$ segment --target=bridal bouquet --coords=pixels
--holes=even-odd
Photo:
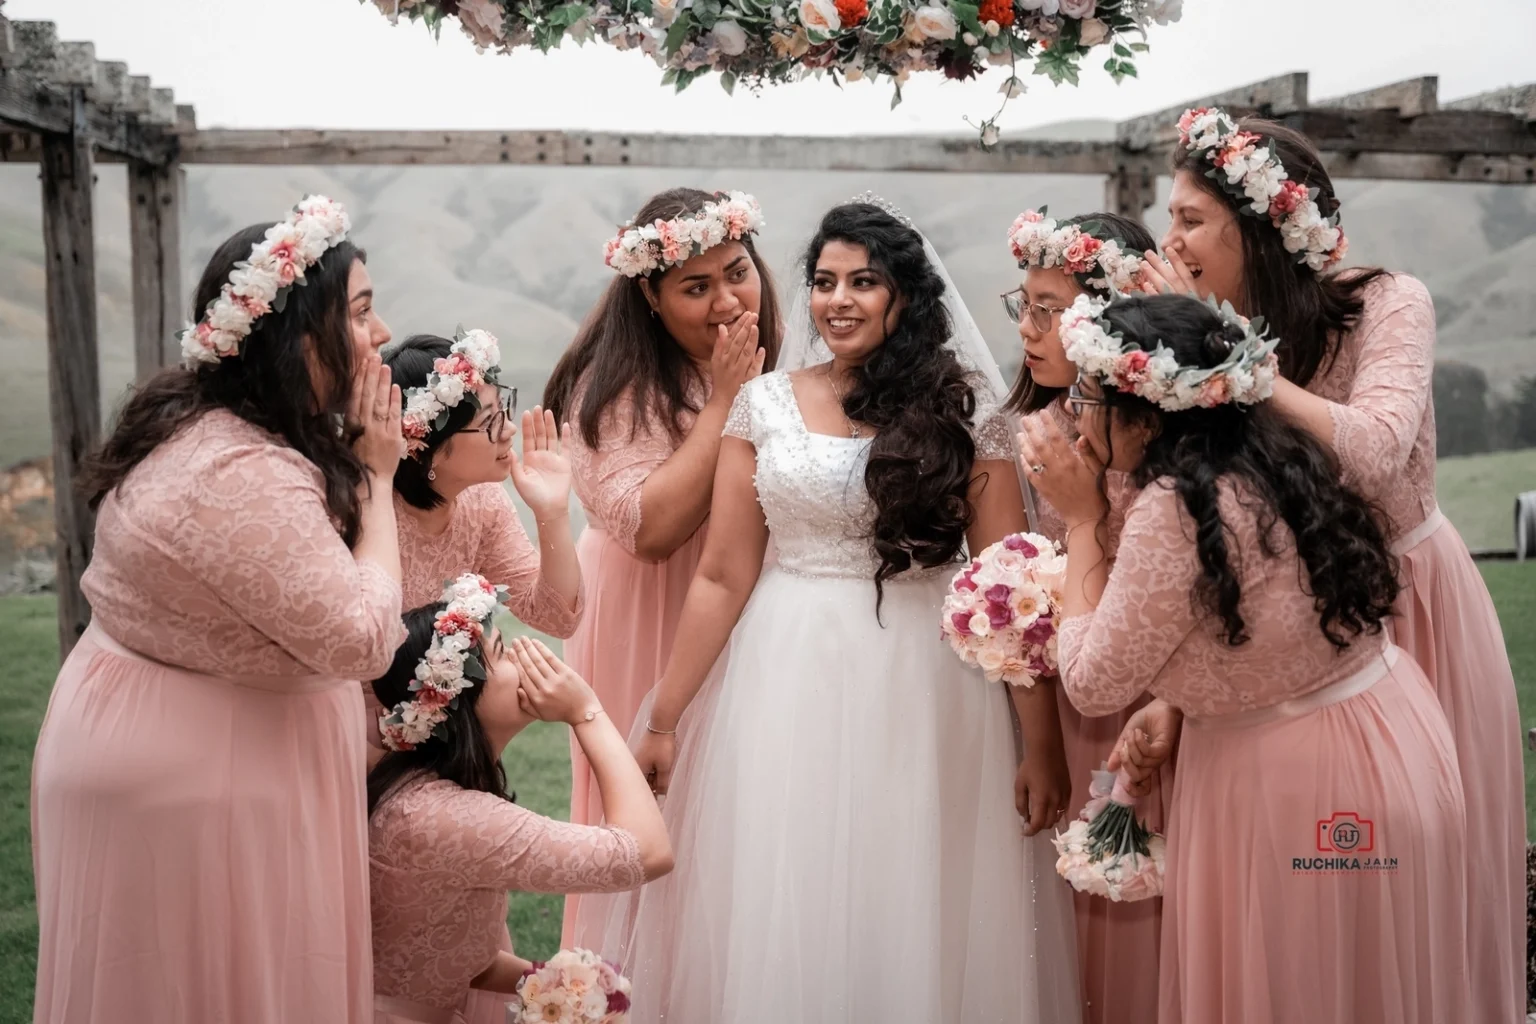
[[[990,682],[1002,680],[1014,686],[1032,686],[1040,678],[1057,671],[1057,637],[1066,559],[1052,540],[1033,533],[1012,534],[986,548],[952,579],[943,607],[941,621],[943,635],[962,662],[981,668]]]
[[[616,966],[603,960],[595,953],[583,949],[561,950],[548,962],[536,963],[518,984],[516,993],[510,1004],[509,1024],[623,1024],[628,1019],[630,982],[620,974]]]
[[[1057,872],[1077,890],[1105,897],[1113,901],[1134,901],[1162,895],[1166,844],[1162,836],[1153,833],[1135,817],[1136,798],[1127,793],[1128,780],[1123,772],[1093,771],[1091,799],[1078,819],[1052,839],[1059,853]]]

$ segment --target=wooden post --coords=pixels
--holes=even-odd
[[[129,163],[130,218],[135,358],[135,380],[142,383],[164,367],[179,361],[179,348],[173,335],[186,315],[181,308],[180,231],[180,169],[178,164],[156,165],[135,161]]]
[[[91,557],[95,517],[76,488],[81,464],[100,436],[100,402],[92,203],[93,159],[84,86],[71,88],[72,128],[70,134],[43,134],[41,152],[46,281],[49,382],[53,454],[59,637],[61,658],[68,654],[89,622],[90,610],[80,591],[80,579]]]
[[[1144,223],[1145,212],[1156,202],[1157,176],[1157,164],[1145,153],[1121,150],[1114,169],[1105,180],[1105,210]]]

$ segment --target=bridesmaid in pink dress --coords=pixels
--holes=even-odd
[[[1492,601],[1463,541],[1438,508],[1435,493],[1435,429],[1431,389],[1436,315],[1427,289],[1412,277],[1380,271],[1329,271],[1346,246],[1336,226],[1338,199],[1312,142],[1282,125],[1256,120],[1231,121],[1216,111],[1181,120],[1191,145],[1180,146],[1170,207],[1173,222],[1163,243],[1169,262],[1154,262],[1155,283],[1230,299],[1241,313],[1264,316],[1280,339],[1283,380],[1276,383],[1274,408],[1332,449],[1347,482],[1384,511],[1394,552],[1401,558],[1403,587],[1390,622],[1394,641],[1413,656],[1430,680],[1453,730],[1468,813],[1468,941],[1475,982],[1466,1020],[1513,1021],[1524,1015],[1526,930],[1524,781],[1519,711],[1504,639]],[[1285,169],[1290,181],[1318,191],[1315,201],[1302,201],[1302,189],[1282,190],[1267,217],[1238,215],[1237,201],[1203,173],[1211,154],[1231,146],[1236,128],[1251,133]]]
[[[495,600],[484,578],[468,575],[450,585],[442,600],[406,614],[407,639],[389,670],[372,684],[378,697],[395,712],[384,733],[391,749],[367,779],[376,1024],[450,1024],[477,1020],[505,1024],[507,1001],[529,964],[504,946],[507,891],[602,892],[633,889],[671,869],[671,849],[658,807],[625,742],[586,683],[538,642],[519,637],[508,643],[489,623]],[[542,817],[511,802],[500,757],[508,742],[533,719],[566,722],[591,763],[610,818],[604,826],[569,824]],[[462,653],[454,669],[444,671],[444,638],[462,633],[483,671],[464,666]],[[424,706],[421,696],[429,691],[458,697],[453,705]],[[430,666],[431,685],[414,691],[420,666]]]
[[[1059,334],[1061,315],[1082,293],[1107,299],[1110,284],[1129,290],[1142,262],[1141,254],[1155,244],[1142,224],[1112,213],[1091,213],[1056,222],[1035,211],[1025,211],[1010,230],[1010,245],[1024,275],[1021,287],[1002,296],[1009,316],[1018,326],[1025,356],[1007,408],[1032,419],[1049,418],[1066,437],[1076,435],[1075,418],[1066,407],[1069,386],[1077,380],[1078,369],[1065,354]],[[1156,1020],[1162,899],[1120,902],[1073,891],[1084,1024],[1148,1024]],[[1111,715],[1087,717],[1066,699],[1056,701],[1073,791],[1064,821],[1073,820],[1087,803],[1089,774],[1108,760],[1127,720],[1149,697]],[[1136,494],[1126,473],[1110,470],[1104,480],[1110,507],[1104,548],[1113,558],[1124,513]],[[1172,787],[1173,761],[1167,761],[1142,797],[1139,808],[1151,828],[1161,832]],[[1032,493],[1032,529],[1065,545],[1067,523],[1043,495]]]
[[[327,200],[311,196],[285,224],[242,230],[217,249],[198,286],[195,309],[209,314],[183,343],[189,369],[166,370],[132,396],[93,468],[88,494],[98,511],[93,560],[82,581],[94,618],[60,671],[37,746],[33,769],[32,829],[40,939],[34,1021],[50,1024],[138,1021],[160,1024],[366,1022],[372,1013],[365,818],[363,704],[358,682],[387,668],[402,636],[395,512],[388,497],[401,446],[398,392],[373,350],[388,340],[359,250],[345,240],[346,215]],[[262,276],[296,275],[305,281],[275,307],[276,284],[261,292]],[[336,430],[346,412],[361,435],[350,449]]]
[[[555,369],[546,388],[545,403],[560,423],[572,424],[567,451],[574,473],[574,487],[589,522],[576,546],[588,590],[588,612],[564,649],[573,669],[593,683],[619,731],[629,736],[638,708],[666,665],[684,598],[701,554],[722,430],[740,385],[774,364],[780,340],[780,317],[771,277],[752,240],[755,221],[707,248],[696,246],[668,265],[644,267],[627,260],[618,239],[610,243],[608,261],[619,273]],[[674,188],[650,198],[633,221],[640,226],[691,220],[715,203],[757,210],[750,196]],[[573,744],[571,822],[591,824],[602,820],[603,810],[586,760]],[[595,933],[577,927],[579,900],[566,900],[562,943],[568,946],[597,941],[603,914],[593,917]]]
[[[1068,351],[1085,371],[1077,395],[1081,439],[1073,444],[1047,420],[1026,422],[1019,445],[1031,478],[1068,522],[1066,605],[1060,636],[1061,679],[1069,696],[1087,715],[1119,711],[1150,691],[1185,716],[1169,818],[1159,1019],[1167,1024],[1340,1024],[1471,1020],[1464,905],[1465,812],[1449,726],[1417,663],[1389,641],[1384,628],[1399,590],[1395,561],[1370,503],[1340,483],[1327,450],[1267,402],[1274,362],[1250,328],[1185,295],[1120,299],[1097,318],[1070,313],[1062,328]],[[1128,510],[1115,562],[1106,560],[1098,528],[1107,510],[1096,476],[1103,465],[1128,471],[1142,490]],[[1145,354],[1166,345],[1150,366]]]

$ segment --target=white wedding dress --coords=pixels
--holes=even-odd
[[[725,431],[756,446],[756,486],[775,550],[739,621],[727,652],[681,722],[679,761],[664,808],[676,849],[676,872],[625,897],[593,903],[582,936],[620,960],[634,985],[634,1024],[1073,1024],[1079,1017],[1074,925],[1068,889],[1057,880],[1049,835],[1025,838],[1013,799],[1017,741],[1007,692],[960,663],[939,637],[939,608],[954,567],[912,572],[886,583],[878,621],[864,469],[870,441],[808,432],[786,372],[774,372],[746,384],[737,399]],[[996,412],[976,431],[977,459],[1012,459],[1009,423]]]

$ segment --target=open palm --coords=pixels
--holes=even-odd
[[[567,510],[572,476],[571,466],[562,449],[560,436],[552,412],[536,407],[522,415],[523,452],[521,458],[514,458],[511,473],[513,483],[519,494],[540,519],[565,514]]]

